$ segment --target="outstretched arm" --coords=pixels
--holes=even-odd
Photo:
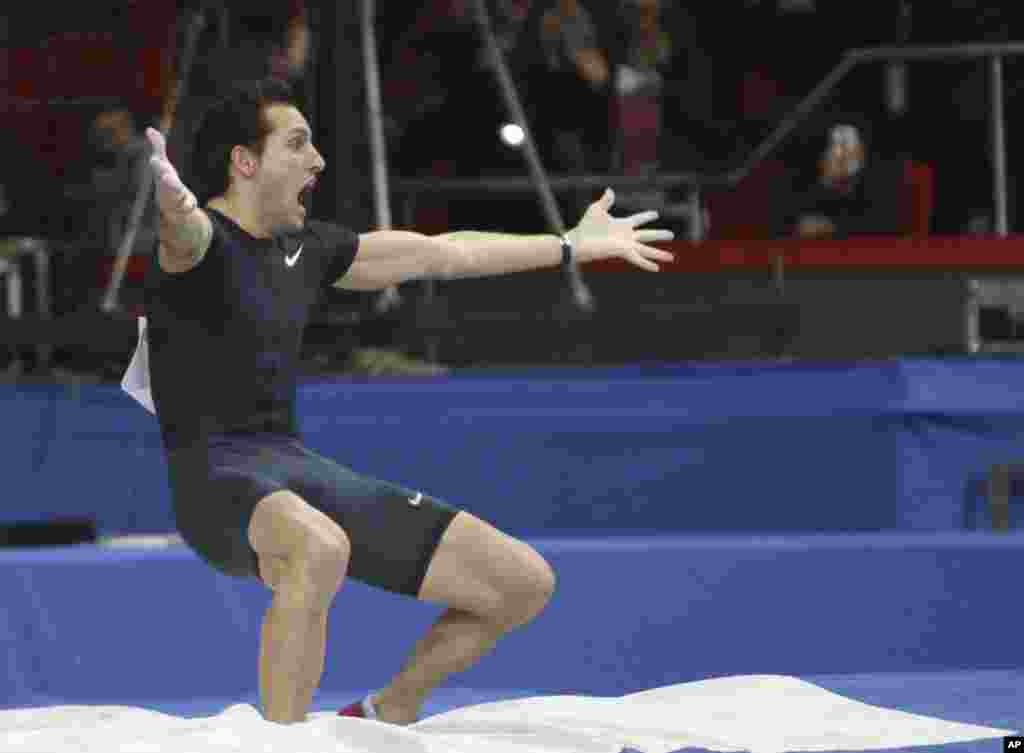
[[[362,234],[356,259],[346,275],[335,283],[336,287],[354,290],[374,290],[425,277],[450,279],[499,275],[559,265],[562,255],[561,239],[554,235],[519,236],[470,231],[460,231],[433,236],[401,231],[379,231]],[[620,258],[648,271],[658,271],[657,261],[672,261],[673,254],[645,244],[673,239],[672,231],[638,228],[658,218],[653,210],[622,218],[611,217],[609,210],[614,202],[614,193],[610,189],[589,207],[578,225],[567,233],[576,261],[582,263],[611,258]]]
[[[205,212],[199,208],[196,197],[183,183],[177,171],[168,159],[164,136],[157,130],[150,128],[145,132],[154,151],[149,162],[154,174],[156,201],[159,211],[158,235],[159,239],[158,259],[161,267],[165,272],[176,274],[190,270],[202,260],[210,245],[212,237],[212,224]]]

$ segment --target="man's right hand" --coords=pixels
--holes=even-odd
[[[154,178],[156,199],[160,217],[158,231],[159,237],[158,256],[161,269],[170,274],[183,273],[193,268],[202,260],[210,246],[213,233],[211,222],[205,211],[196,211],[198,202],[195,196],[183,183],[177,171],[167,157],[165,138],[160,132],[149,127],[145,132],[153,150],[150,163]]]
[[[176,169],[170,162],[167,155],[165,137],[154,128],[147,128],[146,135],[153,149],[150,159],[150,166],[153,171],[156,191],[156,202],[165,221],[173,222],[176,218],[187,214],[198,207],[198,202],[195,196],[183,183]]]

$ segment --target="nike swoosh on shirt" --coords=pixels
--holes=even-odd
[[[304,248],[304,243],[301,243],[298,248],[294,255],[290,256],[285,255],[285,262],[288,267],[291,267],[295,265]]]

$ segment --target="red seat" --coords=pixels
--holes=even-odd
[[[746,239],[767,238],[772,223],[770,198],[781,180],[785,180],[786,172],[784,164],[777,160],[767,160],[753,168],[749,174],[732,188],[711,190],[706,195],[705,202],[710,214],[710,230],[708,237],[714,239]]]
[[[904,166],[905,191],[904,196],[905,201],[904,210],[905,232],[910,235],[919,236],[929,235],[930,230],[934,199],[934,169],[930,164],[906,160]]]

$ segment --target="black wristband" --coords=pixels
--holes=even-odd
[[[563,235],[560,237],[561,249],[561,266],[564,268],[568,268],[572,262],[572,255],[573,249],[572,244],[567,235]]]

